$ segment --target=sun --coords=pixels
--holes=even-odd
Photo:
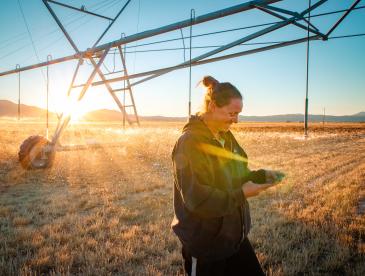
[[[91,111],[86,102],[84,101],[78,101],[77,98],[73,97],[68,97],[61,99],[63,100],[58,101],[57,106],[57,113],[63,113],[64,116],[71,116],[71,122],[77,122],[81,120],[85,114]]]

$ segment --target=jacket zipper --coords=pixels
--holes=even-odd
[[[245,232],[244,217],[243,210],[242,206],[239,206],[240,217],[241,227],[241,236],[240,243],[242,243],[245,237]],[[230,150],[233,154],[234,153],[233,148],[233,143],[231,138],[230,141]],[[213,139],[224,149],[226,148],[219,142],[217,138],[214,137]],[[232,171],[232,168],[231,169]]]

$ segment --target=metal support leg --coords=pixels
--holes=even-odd
[[[138,115],[135,102],[134,99],[131,87],[131,84],[129,78],[126,79],[127,85],[127,89],[129,92],[129,93],[131,100],[135,116],[138,126],[140,126],[139,118]],[[128,76],[128,73],[125,58],[122,51],[121,46],[118,46],[118,48],[120,55],[125,76]]]
[[[131,123],[131,122],[126,113],[125,108],[113,91],[112,87],[110,85],[102,72],[95,62],[93,58],[88,59],[90,60],[98,74],[104,83],[108,91],[114,100],[117,104],[120,109],[123,113],[127,120],[130,125]]]

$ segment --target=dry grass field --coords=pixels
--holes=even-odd
[[[182,123],[146,123],[140,128],[122,130],[118,124],[90,124],[70,125],[61,139],[61,144],[83,144],[95,141],[103,143],[118,142],[120,146],[75,151],[57,152],[54,166],[48,170],[26,171],[21,168],[17,160],[17,151],[22,141],[31,135],[44,133],[44,124],[20,122],[0,121],[0,275],[78,274],[83,275],[183,275],[179,242],[170,229],[172,214],[172,179],[170,153],[179,134]],[[365,217],[362,199],[365,199],[365,124],[344,124],[310,125],[310,137],[304,141],[300,124],[269,124],[243,123],[235,126],[233,132],[248,154],[251,168],[269,168],[284,171],[287,176],[281,184],[250,200],[253,225],[250,238],[265,272],[269,275],[365,275]]]

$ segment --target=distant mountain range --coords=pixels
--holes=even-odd
[[[239,116],[240,121],[261,122],[300,122],[304,120],[304,114],[285,114],[281,115],[261,116]],[[89,112],[83,116],[82,121],[121,121],[123,118],[122,113],[114,110],[102,109]],[[46,110],[37,107],[20,104],[21,118],[38,119],[45,119],[46,115]],[[355,114],[346,116],[339,116],[325,115],[325,122],[365,122],[365,112],[360,112]],[[0,100],[0,117],[17,118],[18,110],[17,104],[7,100]],[[140,120],[163,121],[186,121],[187,117],[174,117],[152,116],[140,116]],[[309,115],[309,122],[323,122],[323,115]],[[58,116],[54,113],[50,111],[49,116],[50,120],[55,120]]]
[[[240,121],[266,122],[300,122],[304,121],[304,114],[284,114],[282,115],[260,116],[240,116]],[[321,122],[325,119],[326,122],[365,122],[365,112],[360,112],[352,115],[340,116],[327,115],[323,119],[323,115],[316,115],[308,114],[308,122]]]
[[[45,118],[46,116],[46,110],[38,107],[30,106],[22,104],[20,104],[20,111],[21,117],[32,118],[36,119],[39,118]],[[18,106],[17,104],[7,100],[0,100],[0,118],[2,117],[17,118],[18,114]],[[56,119],[57,117],[56,113],[50,112],[49,115],[51,119]]]

